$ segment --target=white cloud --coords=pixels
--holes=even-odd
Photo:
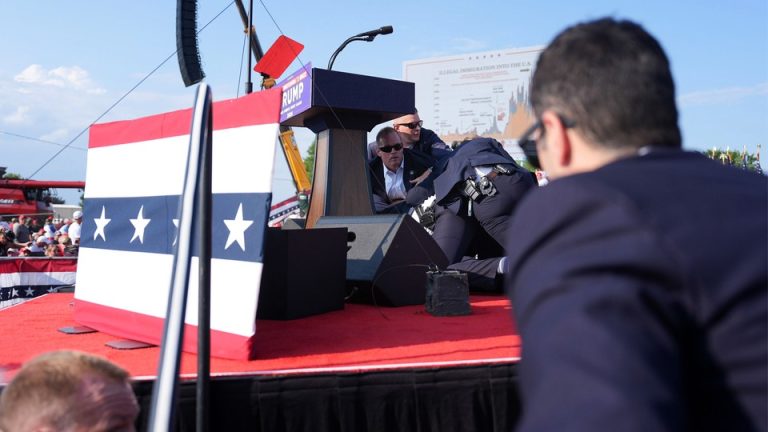
[[[15,76],[14,79],[15,81],[25,83],[37,83],[43,81],[45,78],[46,74],[42,66],[35,64],[29,66],[20,73]]]
[[[12,71],[0,72],[0,130],[56,143],[65,144],[77,137],[70,148],[57,156],[55,160],[35,176],[41,179],[82,179],[85,175],[86,149],[88,141],[87,126],[101,116],[104,111],[115,103],[116,91],[119,96],[136,81],[131,80],[115,90],[110,88],[107,92],[84,67],[64,66],[47,67],[41,64],[33,64]],[[192,106],[194,89],[177,90],[179,86],[155,85],[151,88],[147,88],[152,82],[133,92],[98,122],[124,120]],[[16,172],[26,176],[39,169],[42,163],[61,150],[60,146],[4,135],[0,138],[0,150],[11,156],[2,161]],[[18,148],[30,149],[22,153],[12,151]],[[8,124],[23,119],[24,123]],[[33,158],[21,156],[35,153]]]
[[[100,88],[93,83],[86,70],[78,66],[61,66],[48,70],[37,64],[32,64],[26,68],[14,77],[14,81],[24,84],[33,85],[37,85],[84,90],[90,94],[102,94],[106,91]]]
[[[731,103],[746,98],[754,96],[768,95],[768,81],[747,87],[730,87],[718,89],[691,92],[678,97],[678,102],[681,107],[712,105],[727,103]]]
[[[61,66],[48,72],[50,76],[59,78],[65,82],[71,83],[76,87],[83,87],[88,84],[89,79],[87,71],[77,66],[71,67],[65,67]]]
[[[28,114],[30,110],[30,106],[18,106],[14,112],[4,117],[3,117],[2,121],[7,124],[16,125],[29,123],[30,119]]]
[[[72,138],[72,133],[69,128],[58,128],[48,133],[43,135],[39,139],[52,142],[63,143],[67,141]]]

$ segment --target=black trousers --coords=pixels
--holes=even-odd
[[[495,279],[499,262],[505,254],[502,244],[506,241],[508,225],[512,214],[522,196],[534,186],[530,176],[523,173],[514,173],[510,175],[500,175],[492,180],[497,191],[494,196],[483,196],[480,200],[472,202],[472,215],[468,215],[469,198],[462,196],[460,205],[448,207],[438,206],[436,210],[436,219],[433,238],[441,248],[450,262],[450,269],[461,270],[468,273],[471,287],[484,290],[495,290]]]

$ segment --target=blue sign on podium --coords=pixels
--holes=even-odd
[[[280,123],[303,112],[311,107],[311,75],[312,67],[310,62],[303,67],[292,74],[279,84],[283,89],[280,113]]]

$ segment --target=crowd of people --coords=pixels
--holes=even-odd
[[[58,257],[77,256],[80,242],[81,225],[84,214],[80,211],[75,211],[72,219],[66,218],[56,224],[52,216],[48,216],[42,223],[39,219],[31,216],[22,215],[12,218],[10,222],[0,222],[0,256],[17,257]]]

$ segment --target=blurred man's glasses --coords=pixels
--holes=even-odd
[[[389,153],[393,151],[400,151],[403,147],[404,146],[400,143],[390,146],[386,146],[378,147],[379,150],[385,153]]]
[[[535,169],[540,170],[541,168],[536,145],[536,139],[531,137],[541,128],[542,124],[540,121],[537,121],[524,132],[518,140],[518,144],[528,161]]]
[[[518,140],[518,144],[526,158],[533,167],[538,170],[542,169],[539,160],[537,146],[537,140],[543,136],[544,132],[542,121],[538,120],[522,134]],[[575,126],[575,122],[567,119],[561,116],[558,116],[563,125],[563,127],[567,129]]]
[[[410,129],[414,129],[423,125],[423,120],[421,120],[417,122],[405,123],[397,124],[397,126],[405,126],[409,128]]]

